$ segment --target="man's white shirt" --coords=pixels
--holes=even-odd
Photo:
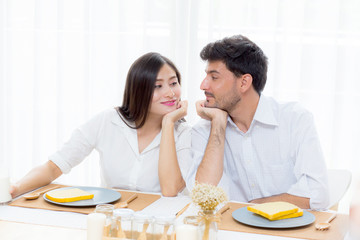
[[[229,116],[227,121],[224,154],[224,171],[219,184],[228,194],[231,200],[246,202],[256,199],[286,193],[297,196],[310,198],[310,208],[315,209],[325,209],[328,205],[327,170],[313,119],[312,114],[296,103],[278,103],[272,98],[261,95],[255,115],[248,131],[244,133],[236,126]],[[210,132],[211,122],[203,119],[192,128],[192,150],[193,164],[187,177],[188,189],[194,185],[196,172],[205,152]]]

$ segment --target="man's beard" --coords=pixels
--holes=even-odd
[[[214,108],[218,108],[229,113],[236,107],[237,103],[241,101],[241,96],[235,91],[237,90],[232,90],[229,97],[229,94],[226,94],[224,98],[220,99],[217,99],[214,95],[214,94],[206,92],[205,95],[213,97],[214,101],[214,103],[210,105],[208,101],[205,102],[205,107]]]

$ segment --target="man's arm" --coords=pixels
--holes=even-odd
[[[296,159],[294,167],[294,173],[297,181],[286,193],[290,195],[301,196],[310,198],[309,208],[316,210],[322,210],[327,208],[329,203],[329,196],[327,182],[327,170],[324,157],[322,153],[321,147],[312,114],[307,111],[301,110],[303,111],[292,119],[294,131],[292,131],[294,142],[294,148],[296,152]]]
[[[288,202],[293,204],[301,208],[306,209],[310,209],[310,200],[309,198],[301,197],[285,193],[283,194],[277,195],[263,198],[255,199],[249,202],[252,203],[257,203],[257,204],[269,202],[282,201]]]
[[[211,121],[211,129],[209,138],[208,143],[205,150],[204,156],[198,168],[195,179],[196,181],[216,185],[220,182],[223,172],[224,145],[225,141],[225,136],[227,120],[227,114],[226,112],[216,108],[208,108],[204,107],[204,101],[200,101],[196,103],[196,107],[198,115],[203,118]]]

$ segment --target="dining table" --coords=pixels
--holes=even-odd
[[[28,206],[25,204],[33,204],[29,201],[27,202],[20,196],[9,203],[5,203],[0,204],[0,240],[43,240],[47,239],[56,240],[87,239],[87,215],[90,211],[78,212],[65,209],[58,209],[41,205],[43,200],[40,196],[39,201],[40,205]],[[228,210],[221,216],[222,221],[218,223],[218,229],[217,240],[237,239],[258,240],[283,240],[306,239],[316,239],[337,240],[341,239],[352,240],[349,236],[349,214],[340,214],[333,220],[332,225],[327,231],[315,231],[315,223],[326,219],[331,213],[326,211],[322,212],[312,212],[316,218],[315,222],[303,227],[291,229],[272,229],[262,228],[245,225],[234,220],[231,213],[249,204],[232,201],[225,204]],[[156,217],[159,216],[174,216],[192,201],[189,196],[180,194],[176,197],[164,197],[159,194],[147,193],[142,193],[145,200],[142,202],[148,204],[140,210],[135,208],[138,212]],[[198,209],[195,205],[191,204],[176,221],[181,222],[184,217],[198,214]],[[122,195],[137,193],[132,191],[121,191]],[[138,197],[141,199],[132,201],[136,207],[136,201],[140,202],[142,197]],[[152,196],[151,200],[146,200],[147,194]]]

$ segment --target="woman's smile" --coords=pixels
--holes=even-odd
[[[176,104],[176,100],[171,100],[169,101],[161,102],[161,104],[168,106],[174,106]]]

